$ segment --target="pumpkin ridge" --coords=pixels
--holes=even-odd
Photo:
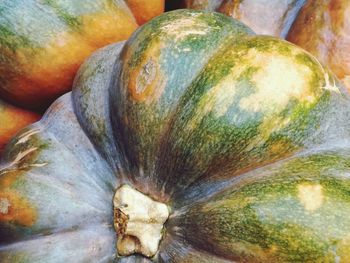
[[[321,209],[324,203],[328,203],[328,207],[333,205],[330,201],[327,201],[331,195],[343,199],[349,199],[348,194],[350,190],[349,185],[350,184],[345,181],[346,175],[339,175],[331,171],[336,164],[339,168],[339,172],[345,172],[350,166],[350,164],[346,157],[349,153],[349,149],[346,147],[341,150],[333,149],[332,150],[324,149],[317,153],[309,153],[309,155],[304,156],[300,155],[279,164],[272,169],[263,169],[264,176],[260,177],[258,173],[249,175],[241,179],[244,181],[234,183],[222,192],[214,195],[210,197],[211,201],[205,200],[198,202],[200,203],[193,202],[188,208],[188,212],[183,211],[175,218],[171,218],[169,224],[169,231],[174,235],[181,237],[186,234],[186,229],[190,229],[194,228],[187,225],[184,220],[188,220],[190,224],[197,224],[196,221],[200,215],[195,212],[198,207],[210,207],[202,211],[208,215],[213,211],[211,210],[220,209],[218,205],[215,205],[213,200],[219,200],[216,202],[220,202],[226,198],[227,193],[233,193],[246,187],[254,189],[255,185],[259,185],[262,181],[266,186],[271,182],[275,185],[283,188],[280,189],[288,189],[291,185],[299,184],[298,189],[299,192],[298,197],[301,203],[307,213],[316,213],[315,218],[320,218],[315,220],[321,220],[322,217],[317,217],[317,209]],[[260,258],[265,260],[270,259],[270,262],[281,262],[282,259],[289,261],[293,259],[295,260],[300,258],[307,259],[305,258],[312,259],[312,257],[307,256],[303,251],[299,258],[296,254],[294,259],[294,253],[292,253],[289,258],[288,254],[276,256],[273,254],[277,251],[273,249],[270,251],[263,252],[256,251],[257,254],[252,257],[253,258],[248,257],[249,259],[254,261],[260,254]],[[258,204],[259,199],[254,199],[254,195],[261,192],[247,192],[245,190],[241,193],[247,194],[247,198],[241,201],[236,202],[231,205],[237,207],[246,205],[244,203],[255,202]],[[294,175],[294,179],[293,177],[294,169],[288,170],[288,175],[278,174],[278,172],[293,166],[293,165],[297,165],[293,167],[298,171],[299,167],[307,167],[302,171],[305,173],[311,173],[310,178],[305,178],[302,176]],[[192,244],[196,246],[199,245],[202,249],[204,244],[203,236],[198,238],[197,239],[198,231],[196,234],[189,238],[193,240]],[[238,247],[234,248],[237,254],[233,258],[226,254],[227,258],[237,260],[242,259],[239,252]],[[244,229],[240,230],[238,229],[236,232],[231,230],[230,233],[233,235],[244,235]],[[219,242],[231,242],[223,237],[219,237]],[[220,226],[216,224],[216,230],[210,226],[208,228],[216,231],[220,231]],[[305,166],[305,163],[309,163],[311,160],[314,164],[314,166],[310,167]],[[253,224],[246,228],[248,231],[251,227],[257,234],[254,224]],[[312,198],[320,196],[319,202],[315,202]],[[221,250],[220,251],[216,250],[219,255],[225,255],[225,252]],[[307,220],[302,217],[295,217],[295,220]],[[207,237],[212,236],[210,233],[203,231]],[[309,246],[305,251],[309,251],[311,253],[312,247]],[[291,178],[285,181],[282,179],[289,176],[290,174]],[[222,223],[221,226],[228,227],[231,225]],[[227,211],[227,216],[236,214]],[[317,174],[328,174],[323,178]],[[201,223],[208,222],[209,218],[205,217],[205,220]],[[319,233],[313,237],[316,238],[321,238]],[[215,220],[221,220],[221,216],[218,215]],[[326,231],[336,231],[333,227]],[[322,188],[325,195],[329,196],[329,197],[322,197],[323,195]],[[284,249],[288,249],[288,245],[284,244]],[[312,256],[315,257],[320,258],[315,253]],[[331,214],[326,213],[325,216],[331,216]],[[283,209],[281,205],[277,209]],[[333,189],[337,189],[336,191],[331,189],[331,184]],[[212,243],[213,247],[218,245]],[[261,245],[263,249],[268,248]],[[193,215],[196,218],[190,219]],[[321,163],[323,159],[326,163]],[[292,214],[288,217],[293,217],[293,212]],[[254,250],[249,250],[254,254]],[[331,238],[328,242],[332,243]],[[311,167],[316,167],[316,170],[315,170]],[[314,250],[312,253],[316,252],[318,250]],[[338,190],[342,190],[341,194]],[[222,209],[222,213],[226,212]],[[347,213],[345,211],[342,216]],[[304,240],[308,240],[306,236]],[[247,247],[250,247],[247,242]],[[193,214],[191,216],[187,213]],[[229,208],[229,203],[227,203],[227,204]],[[300,230],[296,229],[294,230],[298,231]],[[337,233],[341,234],[341,231]],[[208,250],[212,251],[214,250],[210,249]],[[238,215],[239,218],[241,215]]]
[[[110,97],[117,97],[122,98],[122,103],[111,106],[114,114],[111,116],[113,126],[122,128],[116,128],[115,136],[122,146],[127,148],[123,150],[133,168],[131,172],[131,177],[138,176],[140,181],[149,185],[154,185],[156,188],[155,192],[162,191],[155,169],[154,161],[159,155],[159,144],[155,144],[156,148],[149,145],[148,141],[159,141],[167,136],[168,121],[175,112],[178,104],[178,99],[182,97],[185,89],[195,76],[200,72],[207,60],[217,52],[215,47],[223,45],[224,39],[229,39],[247,34],[252,34],[252,31],[241,24],[219,14],[208,14],[195,11],[182,10],[168,13],[168,17],[158,18],[149,23],[147,28],[140,28],[126,44],[121,55],[121,64],[122,71],[118,76],[118,80]],[[153,92],[154,96],[141,101],[134,98],[129,90],[128,82],[134,69],[140,70],[150,57],[159,63],[166,80],[166,87],[152,87],[156,89],[162,89],[162,93],[157,91]],[[179,83],[173,76],[174,68],[166,61],[176,58],[183,60],[187,59],[181,51],[182,49],[199,62],[188,67],[195,70],[185,72],[186,78]],[[195,28],[188,27],[189,13],[193,17]],[[146,138],[139,133],[133,134],[134,127],[141,127],[141,133],[147,133]],[[151,118],[153,125],[145,120],[146,116],[155,116]],[[134,111],[128,110],[134,102],[136,103]],[[174,24],[171,19],[178,19],[182,22]],[[178,63],[175,72],[182,71]],[[202,43],[208,43],[210,50]],[[174,41],[174,37],[178,37],[179,41]],[[127,114],[121,114],[127,110]],[[182,13],[187,13],[185,17]],[[180,31],[184,27],[185,29]]]
[[[205,73],[203,79],[198,78],[193,81],[191,85],[188,89],[185,94],[189,98],[187,102],[183,105],[179,104],[178,108],[182,109],[181,115],[178,111],[177,114],[178,115],[177,119],[178,123],[176,125],[178,130],[174,131],[173,132],[173,137],[168,140],[173,143],[174,139],[179,145],[180,143],[184,145],[189,144],[195,144],[196,140],[196,138],[194,138],[194,134],[192,137],[191,133],[196,132],[194,129],[198,130],[196,134],[199,134],[201,137],[200,132],[198,127],[205,121],[205,116],[206,112],[210,113],[212,105],[207,108],[209,109],[206,108],[208,103],[212,103],[210,100],[213,95],[215,96],[215,87],[214,87],[217,83],[215,82],[215,78],[219,79],[221,81],[222,78],[224,78],[223,76],[227,76],[231,76],[229,72],[233,68],[238,68],[239,71],[238,65],[237,58],[230,60],[224,63],[219,55],[219,59],[212,59],[214,60],[208,62],[209,65],[216,65],[219,63],[221,63],[217,70],[212,66],[207,66],[205,70],[206,70],[211,73],[215,72],[215,73],[211,75],[215,77],[213,77],[209,80],[205,78]],[[290,119],[297,123],[299,118],[300,120],[302,115],[305,115],[305,123],[311,122],[311,120],[316,119],[313,121],[319,121],[316,112],[317,114],[316,109],[318,109],[322,111],[324,111],[327,106],[327,97],[330,95],[326,92],[323,98],[323,91],[315,91],[315,94],[310,97],[314,96],[317,97],[313,103],[309,102],[303,98],[302,100],[305,100],[306,105],[302,104],[303,105],[298,106],[299,100],[297,97],[300,97],[301,91],[303,87],[301,82],[300,86],[302,87],[297,87],[294,92],[296,97],[295,99],[291,99],[289,94],[288,96],[288,100],[290,100],[285,102],[288,103],[284,106],[284,110],[280,112],[280,111],[277,112],[282,120],[280,120],[281,123],[283,119],[286,119],[285,115],[289,115],[290,113]],[[286,46],[286,42],[282,42],[277,44],[274,43],[278,41],[277,39],[265,37],[248,36],[235,41],[231,41],[233,42],[232,47],[232,49],[239,49],[238,51],[233,52],[225,54],[225,50],[224,52],[223,50],[221,56],[231,57],[233,56],[237,57],[240,50],[239,48],[245,47],[248,46],[252,46],[251,50],[255,50],[255,46],[258,46],[259,52],[262,52],[261,57],[263,58],[265,53],[264,52],[281,52],[276,54],[280,55],[284,59],[285,55],[289,59],[289,53],[290,53],[289,49],[294,50],[294,52],[301,52],[301,50],[295,51],[295,47],[292,45],[288,44],[288,46]],[[290,153],[286,152],[285,154],[289,155],[298,149],[296,147],[301,147],[300,143],[302,144],[304,143],[299,141],[305,137],[307,132],[309,133],[313,132],[309,125],[303,125],[306,127],[300,130],[302,131],[298,132],[304,136],[299,136],[302,138],[290,138],[290,140],[287,136],[284,140],[283,133],[283,129],[288,130],[294,129],[296,128],[286,124],[287,125],[279,125],[277,121],[276,126],[274,122],[271,124],[265,124],[265,126],[259,123],[256,125],[259,125],[263,128],[259,128],[259,131],[260,135],[262,131],[266,125],[271,131],[271,135],[269,129],[265,139],[265,137],[261,138],[265,140],[266,140],[266,147],[269,146],[269,143],[273,143],[276,141],[280,141],[282,146],[285,140],[285,144],[292,144],[296,145],[294,150],[293,149],[293,148],[290,149]],[[181,184],[183,183],[178,181],[180,180],[185,181],[186,184],[191,183],[191,179],[187,177],[188,178],[182,177],[181,179],[176,176],[178,175],[172,175],[172,177],[170,177],[170,171],[174,172],[174,171],[170,170],[174,168],[168,166],[167,167],[168,170],[164,171],[158,172],[158,176],[164,176],[161,174],[168,175],[171,180],[173,180],[170,184],[170,185],[179,184],[175,187],[184,187],[186,186]],[[248,69],[250,70],[244,71],[243,71],[237,75],[237,79],[243,78],[247,78],[248,79],[252,77],[250,75],[255,76],[253,75],[257,73],[253,70]],[[175,160],[177,160],[178,157],[177,157],[176,153],[172,154],[171,150],[176,150],[176,146],[173,146],[173,149],[168,150],[168,152],[164,152],[159,155],[159,156],[163,157],[164,156],[172,156],[172,162],[170,163],[174,164]],[[207,93],[214,94],[210,96],[208,95],[204,95],[200,92],[196,93],[195,92],[191,93],[192,90],[198,88],[198,89],[202,89],[204,90],[204,85],[208,86],[205,89],[209,90],[208,91]],[[179,130],[181,129],[185,129],[186,126],[186,135],[186,136],[177,142],[178,135],[176,134],[181,131]],[[250,59],[256,57],[252,55],[248,55],[251,53],[248,53],[242,58],[240,58],[240,63],[244,65],[245,62],[241,60],[247,59],[245,60],[250,61]],[[272,125],[275,125],[278,129],[282,135],[279,136],[275,135],[273,129],[270,127],[275,127]],[[268,162],[269,160],[269,159],[265,160],[260,160],[258,164],[256,164],[252,167],[248,168],[251,169],[255,167],[259,164],[259,166],[264,165],[264,162]],[[170,162],[163,158],[159,158],[159,163],[162,163],[166,165]],[[188,153],[183,153],[182,160],[183,160],[191,162],[191,158],[184,156]],[[196,111],[197,107],[199,109],[204,109],[199,114],[203,114],[203,118],[197,114],[196,115]],[[204,96],[208,97],[208,101],[207,103],[203,102],[200,106],[199,102],[200,100],[204,101]],[[309,67],[313,69],[314,68],[318,70],[320,69],[316,67],[313,65],[317,62],[312,61],[311,65]],[[286,156],[275,156],[274,160],[270,160],[272,162],[280,158],[284,158]],[[181,170],[182,172],[187,172],[189,171],[182,171],[183,168],[180,168],[181,164],[178,164],[179,166],[174,169],[179,169],[175,172],[179,172],[178,170]],[[312,80],[317,77],[320,74],[316,74],[316,70],[314,75],[313,73],[311,80]],[[208,124],[203,124],[203,126],[204,130],[209,128],[211,127],[205,125],[210,125]],[[222,76],[220,75],[215,71],[219,71],[219,70],[223,71]],[[288,112],[290,108],[296,113],[293,114]],[[218,87],[218,95],[220,90],[224,90],[223,87]],[[228,126],[230,129],[234,129],[230,126],[230,122],[226,125],[229,130]],[[308,94],[309,90],[310,89],[305,89],[304,93]],[[218,117],[220,117],[225,114],[217,113]],[[232,158],[226,161],[231,162],[233,161],[231,160],[236,160],[232,157]],[[259,43],[255,43],[256,39],[259,39]],[[229,88],[228,86],[226,91],[227,93],[229,92]],[[291,59],[292,63],[295,63],[294,59]],[[244,166],[236,168],[244,169]],[[266,51],[267,47],[271,49],[271,50]],[[274,145],[280,147],[276,142]],[[174,128],[174,124],[170,129],[171,130]],[[226,124],[224,119],[222,124]],[[208,172],[210,172],[205,170],[203,172],[203,173]],[[217,108],[222,106],[218,104]],[[213,109],[215,110],[215,105],[213,105]],[[207,132],[209,137],[210,133],[211,132]],[[247,113],[251,113],[247,109]],[[163,142],[162,147],[164,147],[165,143],[164,144]],[[285,60],[289,63],[290,63],[289,60]],[[286,97],[287,96],[286,94],[282,95]],[[256,142],[253,139],[252,143]],[[204,166],[203,165],[203,169],[207,169],[209,168],[204,168]],[[201,73],[203,76],[203,69]],[[192,122],[190,123],[189,124],[189,119]],[[276,152],[279,152],[277,151],[271,148],[273,150]],[[192,125],[194,128],[191,130]],[[239,77],[241,73],[242,77]],[[311,92],[314,92],[313,88]],[[182,100],[186,102],[186,99]],[[197,140],[201,141],[201,138]],[[212,162],[209,160],[208,158],[208,162]],[[230,89],[234,90],[233,87]],[[249,127],[248,125],[247,129],[247,131]],[[273,49],[270,48],[272,47],[273,45]],[[240,97],[237,98],[240,100]],[[244,135],[246,136],[245,139],[248,135]],[[232,50],[230,49],[228,48],[228,50]],[[318,78],[318,82],[320,82]],[[251,94],[255,94],[254,92]],[[193,125],[191,123],[195,123]],[[304,135],[304,131],[305,129],[305,133]],[[188,137],[187,135],[188,133],[189,135]],[[183,140],[187,140],[186,142]],[[242,57],[242,54],[240,54],[241,56]],[[268,89],[264,89],[267,90],[268,92]],[[266,119],[265,122],[267,123]],[[294,145],[289,146],[291,147]],[[273,153],[272,151],[271,156]],[[293,125],[296,126],[296,124]],[[248,149],[247,152],[249,152]],[[227,67],[226,69],[224,68]],[[224,71],[226,70],[227,72]],[[220,99],[219,95],[218,96]],[[223,100],[222,98],[221,101]],[[207,117],[208,118],[211,116]],[[181,120],[183,119],[184,121]],[[252,129],[254,128],[253,126]],[[262,147],[265,145],[261,146]],[[226,148],[228,147],[227,145]],[[224,154],[226,153],[221,153]],[[220,167],[222,166],[217,166]]]
[[[184,103],[185,103],[189,93],[195,93],[191,89],[187,89],[184,93],[182,93],[177,103],[177,105],[168,116],[169,116],[169,120],[165,126],[161,135],[160,144],[160,150],[159,148],[156,155],[156,159],[161,160],[161,156],[164,156],[167,150],[167,147],[169,147],[168,142],[167,144],[172,129],[178,115],[182,108]],[[223,50],[227,49],[231,46],[231,42],[235,37],[228,34],[227,39],[224,39],[216,51],[205,61],[209,62],[210,61],[223,52]],[[204,63],[201,69],[197,71],[196,75],[193,76],[192,81],[189,85],[190,87],[195,82],[196,82],[207,66],[207,63]],[[158,182],[162,184],[158,186],[164,192],[166,188],[165,186],[170,182],[168,181],[172,179],[170,173],[166,179]],[[195,181],[200,180],[200,176],[192,182],[190,182],[188,186],[185,187],[185,189],[195,182]],[[168,198],[172,198],[173,193],[168,194]],[[156,167],[160,164],[156,163]],[[158,162],[162,164],[162,161]]]
[[[59,246],[61,241],[65,245],[67,244],[72,245],[74,244],[82,247],[83,251],[73,258],[74,262],[78,262],[82,259],[86,262],[91,261],[92,257],[98,261],[102,258],[97,259],[95,254],[91,253],[88,248],[84,248],[84,240],[88,241],[99,249],[103,250],[103,257],[109,259],[110,261],[114,259],[114,255],[110,248],[108,248],[109,243],[113,242],[114,240],[112,228],[110,225],[100,224],[102,225],[88,225],[80,229],[72,229],[58,233],[47,233],[35,235],[31,239],[27,239],[4,245],[0,245],[0,258],[6,262],[33,262],[27,259],[30,254],[38,253],[38,251],[31,251],[31,246],[43,248],[40,253],[45,257],[45,250],[48,249],[52,250],[54,246],[58,247],[57,251],[62,250]],[[67,262],[71,261],[73,255],[68,253],[64,260]],[[99,228],[101,237],[95,234],[97,228],[98,230]],[[46,262],[48,262],[53,259],[49,257]],[[16,251],[21,249],[22,249],[22,253]],[[81,238],[77,238],[80,234]]]

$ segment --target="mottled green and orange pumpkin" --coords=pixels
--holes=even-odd
[[[350,64],[349,51],[350,41],[348,36],[350,33],[350,26],[347,18],[350,11],[350,2],[346,0],[315,1],[299,0],[243,0],[239,1],[233,0],[185,0],[183,6],[189,8],[210,10],[220,12],[240,20],[245,23],[258,33],[282,37],[300,46],[314,55],[325,65],[327,65],[346,86],[350,91]]]
[[[35,262],[233,262],[346,262],[350,257],[350,178],[350,96],[337,80],[318,60],[297,46],[276,38],[256,35],[243,24],[221,14],[202,11],[179,10],[159,16],[136,31],[128,41],[105,47],[88,59],[79,70],[72,93],[68,93],[54,103],[41,121],[26,128],[7,146],[0,169],[0,263]],[[154,253],[146,241],[151,230],[162,236]],[[139,207],[140,218],[131,212],[143,202],[157,204],[160,220],[153,208]],[[128,203],[135,195],[140,204]],[[164,225],[163,218],[170,213]]]
[[[0,148],[6,143],[9,136],[14,134],[24,123],[29,124],[39,117],[33,113],[23,113],[26,111],[19,109],[14,116],[14,108],[9,103],[28,109],[35,109],[41,111],[47,107],[52,101],[71,89],[73,79],[78,68],[85,58],[89,56],[94,50],[111,43],[127,39],[136,28],[151,18],[162,13],[164,6],[164,0],[154,0],[150,1],[142,0],[42,0],[4,0],[0,4],[0,98],[8,103],[0,103]],[[12,114],[9,118],[9,111]]]

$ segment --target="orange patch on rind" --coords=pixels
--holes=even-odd
[[[0,193],[0,222],[7,223],[12,223],[27,227],[34,225],[37,219],[37,213],[35,209],[30,205],[29,201],[20,196],[15,192],[7,191]]]
[[[147,56],[140,62],[138,66],[130,70],[129,75],[129,90],[132,97],[134,100],[142,102],[151,102],[159,98],[161,95],[165,85],[165,78],[161,71],[160,66],[158,62],[159,58],[160,49],[159,45],[153,45],[147,52]]]
[[[20,130],[26,126],[30,124],[39,120],[40,119],[40,115],[33,112],[28,111],[21,109],[0,101],[0,121],[1,125],[0,130],[0,154],[5,146],[12,137]]]

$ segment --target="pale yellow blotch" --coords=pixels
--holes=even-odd
[[[255,84],[257,91],[252,95],[242,99],[240,102],[240,107],[246,110],[256,112],[265,112],[278,111],[286,107],[290,100],[293,98],[311,103],[314,101],[314,97],[309,89],[309,81],[312,74],[311,70],[307,67],[296,63],[291,58],[277,54],[271,55],[270,53],[262,54],[264,53],[257,54],[257,51],[251,50],[248,55],[248,61],[251,61],[250,65],[256,65],[259,69],[252,79]]]
[[[176,23],[172,22],[162,27],[161,30],[167,35],[173,38],[175,42],[181,41],[190,35],[204,35],[208,33],[208,28],[209,28],[207,24],[199,20],[193,19],[193,15],[191,18],[184,18],[176,20]],[[194,17],[199,15],[195,14],[194,13]]]
[[[0,198],[0,213],[3,214],[7,214],[9,210],[10,204],[10,203],[7,198]]]
[[[235,77],[239,74],[238,70],[235,74],[230,74],[227,76],[215,86],[210,89],[203,97],[201,101],[201,106],[203,107],[199,107],[204,115],[211,111],[218,117],[224,116],[232,103],[232,98],[236,95],[235,81]]]
[[[236,86],[236,80],[242,73],[247,67],[241,66],[243,67],[234,68],[230,70],[232,71],[217,84],[210,89],[203,97],[200,102],[198,109],[199,109],[197,116],[204,116],[212,111],[215,116],[218,117],[224,116],[232,104],[232,98],[236,95],[237,91]]]
[[[318,184],[314,185],[306,184],[300,184],[302,185],[298,185],[298,197],[303,206],[304,206],[305,210],[312,212],[316,210],[322,206],[324,199],[323,191],[323,187],[322,186]]]
[[[187,130],[191,130],[195,129],[200,122],[202,118],[211,112],[217,117],[221,117],[225,115],[232,103],[232,98],[236,95],[235,80],[237,76],[239,76],[244,68],[240,68],[242,69],[234,71],[230,74],[229,74],[224,78],[216,85],[209,90],[201,99],[198,106],[196,115],[195,113],[196,118],[191,119],[186,128]]]

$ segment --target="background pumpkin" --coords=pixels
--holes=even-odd
[[[109,46],[97,52],[83,64],[76,79],[73,92],[65,95],[55,102],[41,121],[27,128],[12,141],[2,159],[0,174],[0,256],[1,262],[83,262],[87,261],[116,262],[225,262],[235,260],[246,262],[304,262],[321,260],[335,262],[349,258],[350,205],[348,173],[349,169],[350,97],[334,77],[313,57],[298,47],[287,42],[270,37],[257,36],[242,24],[220,14],[201,11],[180,10],[159,16],[138,30],[127,42]],[[168,204],[171,214],[165,226],[164,236],[157,255],[151,259],[136,255],[117,257],[112,202],[115,189],[126,183],[158,201]]]
[[[348,15],[350,12],[350,2],[343,0],[332,0],[330,1],[308,1],[301,11],[291,29],[288,35],[287,39],[292,42],[306,49],[318,58],[321,62],[330,67],[337,76],[343,81],[346,86],[350,89],[350,81],[349,77],[350,73],[350,56],[349,52],[350,42],[348,36],[350,33],[350,28],[348,20]]]
[[[1,100],[0,101],[0,121],[1,125],[0,130],[0,156],[7,142],[20,130],[26,126],[40,119],[40,115],[39,114],[19,108],[11,105]]]
[[[28,124],[38,119],[38,115],[24,110],[17,109],[9,103],[28,109],[42,111],[56,98],[71,89],[74,76],[78,68],[85,58],[95,50],[110,43],[126,39],[141,24],[162,12],[164,8],[164,0],[145,1],[133,0],[123,1],[101,0],[75,0],[71,1],[57,0],[46,0],[42,1],[34,0],[7,0],[0,3],[0,98],[6,102],[1,102],[0,122],[0,152],[10,135],[13,136],[24,124]]]
[[[278,36],[284,38],[300,46],[315,55],[323,64],[328,66],[346,86],[350,90],[350,81],[349,74],[350,70],[348,49],[349,43],[348,39],[349,31],[349,27],[346,19],[349,12],[350,6],[349,1],[342,0],[322,1],[312,1],[302,0],[298,1],[290,0],[284,0],[268,1],[263,0],[255,1],[245,0],[241,1],[229,0],[186,0],[181,4],[172,8],[185,8],[202,9],[221,12],[240,20],[248,25],[257,33]]]
[[[253,29],[256,33],[276,36],[284,38],[287,35],[288,31],[300,9],[307,0],[245,0],[241,1],[231,0],[184,0],[184,7],[192,9],[218,11],[241,21]]]

